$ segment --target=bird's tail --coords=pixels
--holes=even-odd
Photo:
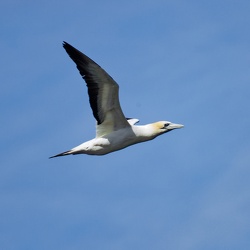
[[[49,157],[49,160],[51,158],[55,158],[56,157],[69,155],[74,154],[72,150],[67,150],[69,151],[66,151],[62,153]]]

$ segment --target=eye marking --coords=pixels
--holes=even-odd
[[[166,128],[171,124],[169,123],[165,123],[163,128],[165,129]]]
[[[163,128],[161,129],[166,129],[170,124],[170,122],[166,123],[165,123]]]

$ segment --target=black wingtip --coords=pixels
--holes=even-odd
[[[66,50],[70,48],[74,48],[74,47],[65,41],[63,41],[62,45],[65,50],[68,51]]]
[[[63,44],[62,44],[64,49],[65,49],[67,53],[70,57],[76,64],[77,67],[81,74],[82,74],[80,69],[79,67],[79,63],[81,63],[83,59],[81,58],[82,56],[85,57],[85,63],[87,62],[86,57],[88,60],[92,60],[90,59],[80,51],[78,50],[70,44],[64,41],[63,40]]]
[[[64,40],[62,44],[63,46],[64,47],[70,45],[70,44],[65,41]]]

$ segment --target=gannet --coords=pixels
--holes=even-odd
[[[89,102],[92,109],[93,115],[97,122],[96,129],[96,137],[93,139],[85,142],[67,151],[50,157],[51,158],[62,156],[79,154],[96,155],[104,155],[127,147],[139,143],[151,140],[159,136],[175,129],[184,127],[180,124],[175,124],[168,121],[160,121],[150,124],[138,126],[139,125],[134,125],[139,122],[139,120],[125,117],[121,108],[118,95],[119,90],[119,86],[109,74],[90,58],[66,42],[63,42],[63,46],[70,57],[75,63],[82,77],[85,81],[87,86],[89,98]]]

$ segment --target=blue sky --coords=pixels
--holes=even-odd
[[[1,110],[0,209],[0,248],[4,250],[53,249],[69,250],[92,249],[196,250],[249,249],[250,221],[250,138],[249,131],[250,69],[250,32],[250,4],[248,0],[228,1],[217,0],[213,1],[96,1],[13,1],[0,2],[1,38],[1,93]],[[101,157],[81,155],[47,159],[52,155],[69,149],[95,136],[94,121],[88,102],[86,87],[74,65],[61,46],[64,39],[99,63],[120,84],[120,101],[126,116],[140,119],[141,124],[162,120],[168,120],[186,125],[184,129],[174,131],[149,142],[141,144]]]

